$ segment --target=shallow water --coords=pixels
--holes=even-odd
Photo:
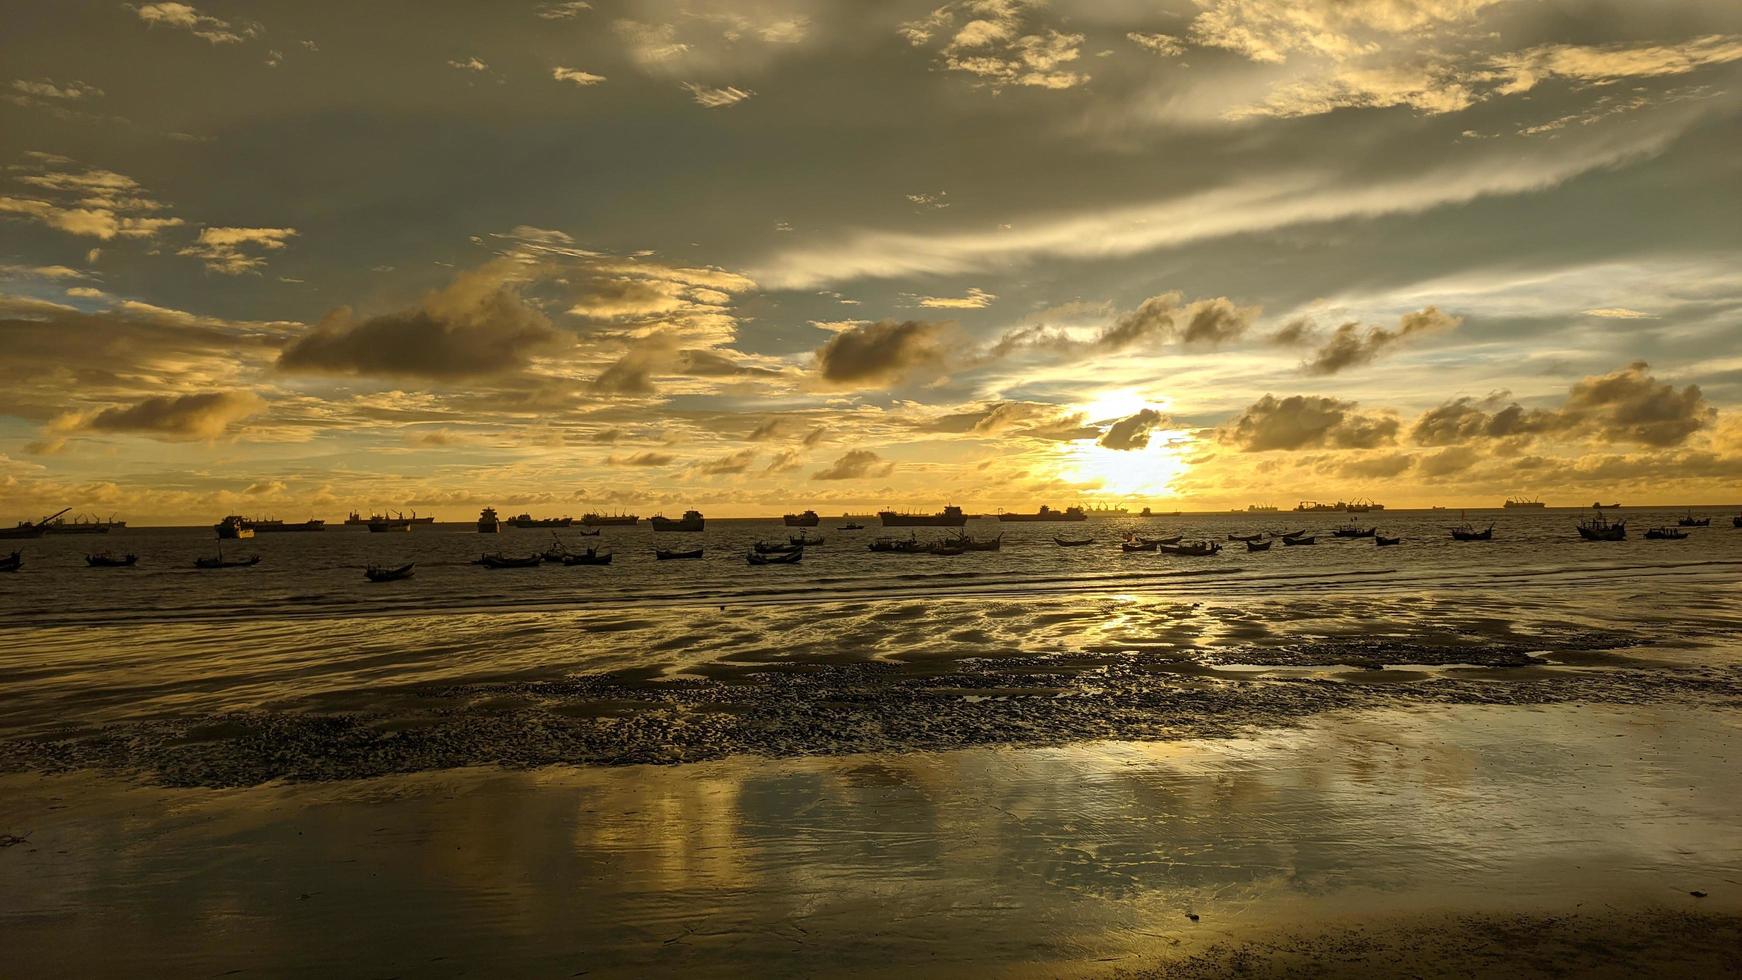
[[[0,831],[30,835],[27,843],[0,851],[0,929],[19,975],[339,971],[355,975],[634,975],[654,968],[714,975],[779,968],[785,974],[1085,973],[1149,965],[1224,940],[1300,923],[1382,923],[1397,915],[1535,910],[1742,909],[1742,784],[1732,763],[1742,748],[1742,723],[1733,711],[1575,705],[1530,709],[1471,706],[1327,715],[1301,729],[1236,739],[870,755],[774,761],[746,757],[682,767],[455,771],[361,781],[214,791],[149,789],[85,775],[0,777]]]

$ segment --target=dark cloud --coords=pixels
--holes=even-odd
[[[783,419],[768,419],[757,426],[745,437],[747,441],[765,441],[778,437],[785,423]]]
[[[1433,454],[1420,458],[1417,469],[1422,476],[1429,479],[1441,478],[1465,471],[1481,461],[1482,455],[1478,450],[1467,446],[1451,446]]]
[[[1370,455],[1339,461],[1336,465],[1334,471],[1336,475],[1349,478],[1372,479],[1384,479],[1398,476],[1411,469],[1415,462],[1414,457],[1403,453],[1386,453]]]
[[[613,444],[623,437],[624,433],[620,429],[614,428],[597,431],[589,437],[590,441],[601,444]]]
[[[1316,448],[1364,449],[1394,444],[1399,422],[1394,417],[1359,413],[1355,403],[1322,396],[1291,396],[1280,400],[1268,394],[1247,408],[1221,431],[1220,438],[1246,452]]]
[[[896,383],[914,371],[941,367],[946,356],[944,339],[949,326],[948,322],[884,320],[851,328],[837,334],[815,352],[819,374],[825,382],[834,387],[867,387]]]
[[[765,473],[780,473],[794,470],[800,467],[803,454],[797,450],[784,450],[775,454],[768,465],[764,470]]]
[[[561,335],[542,313],[528,305],[519,294],[512,266],[498,262],[459,276],[450,286],[431,295],[417,308],[357,320],[348,307],[332,311],[313,330],[286,348],[277,362],[281,371],[451,381],[506,375],[524,369],[533,354],[556,347]]]
[[[108,408],[54,427],[62,431],[90,431],[141,434],[164,440],[207,440],[219,438],[233,423],[265,410],[266,402],[251,391],[224,391],[174,396],[153,397],[129,406]]]
[[[1146,448],[1154,431],[1166,422],[1166,417],[1155,409],[1145,408],[1132,415],[1118,420],[1111,425],[1098,441],[1099,446],[1117,450],[1140,450]]]
[[[1300,346],[1312,342],[1316,335],[1316,327],[1310,319],[1300,318],[1289,322],[1268,338],[1269,343],[1279,346]]]
[[[1525,408],[1514,402],[1491,412],[1483,406],[1491,406],[1501,398],[1491,396],[1480,403],[1469,397],[1454,399],[1424,413],[1412,428],[1412,439],[1418,444],[1426,446],[1450,446],[1480,439],[1514,439],[1530,437],[1564,427],[1564,420],[1554,412]]]
[[[886,476],[893,471],[894,464],[883,460],[877,453],[867,450],[850,450],[824,469],[813,473],[812,479],[821,481],[869,478]]]
[[[668,465],[674,461],[674,457],[670,455],[648,451],[636,453],[626,457],[609,456],[606,461],[608,465],[643,467],[656,467]]]
[[[1240,307],[1224,296],[1185,303],[1180,291],[1169,291],[1145,299],[1136,309],[1120,315],[1091,341],[1079,341],[1063,331],[1039,324],[1008,331],[987,350],[987,357],[999,358],[1021,350],[1039,350],[1085,356],[1177,342],[1187,346],[1213,348],[1242,337],[1259,311],[1257,307]]]
[[[821,443],[828,436],[828,431],[824,426],[819,426],[810,432],[801,440],[801,444],[807,448],[813,448]]]
[[[1330,375],[1354,366],[1370,363],[1385,352],[1411,336],[1452,329],[1462,322],[1461,318],[1445,314],[1432,305],[1422,310],[1406,314],[1401,318],[1397,328],[1368,327],[1363,334],[1360,324],[1354,322],[1344,323],[1335,330],[1328,341],[1303,365],[1308,374]]]
[[[755,450],[745,450],[700,463],[695,467],[695,471],[704,475],[724,475],[745,473],[754,461],[757,454]]]
[[[1678,446],[1713,421],[1716,415],[1696,384],[1679,388],[1650,376],[1648,363],[1641,361],[1605,375],[1587,377],[1574,384],[1560,409],[1527,409],[1514,402],[1492,411],[1488,409],[1504,399],[1494,395],[1480,403],[1468,397],[1454,399],[1424,413],[1412,429],[1412,436],[1419,445],[1446,446],[1481,440],[1524,440],[1551,434],[1660,447]]]

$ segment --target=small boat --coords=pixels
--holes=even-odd
[[[1582,539],[1588,541],[1620,541],[1626,538],[1626,520],[1610,521],[1599,512],[1590,518],[1579,520],[1578,531]]]
[[[1649,540],[1680,540],[1685,539],[1689,536],[1687,531],[1668,527],[1659,527],[1646,530],[1644,537]]]
[[[1226,536],[1229,541],[1251,542],[1263,540],[1265,536],[1263,531],[1255,534],[1238,534],[1230,533]]]
[[[137,564],[138,556],[130,553],[123,556],[116,556],[106,551],[85,555],[88,566],[96,568],[115,568],[132,567]]]
[[[1699,518],[1695,518],[1690,510],[1686,515],[1678,520],[1679,527],[1709,527],[1711,523],[1711,517]]]
[[[776,554],[764,554],[752,552],[747,555],[747,564],[754,566],[785,564],[795,564],[802,560],[805,552],[800,548],[786,553]]]
[[[1285,536],[1280,538],[1285,546],[1303,546],[1316,544],[1316,536],[1307,535],[1301,534],[1302,535]]]
[[[1354,539],[1374,537],[1377,532],[1377,528],[1362,528],[1352,522],[1332,529],[1332,536],[1337,538]]]
[[[1393,546],[1401,544],[1402,540],[1401,536],[1395,537],[1388,537],[1381,535],[1375,535],[1376,546]]]
[[[701,559],[704,553],[704,549],[699,548],[691,550],[683,551],[669,549],[656,549],[655,556],[657,560],[692,560]]]
[[[1164,546],[1177,544],[1183,540],[1183,534],[1162,538],[1154,538],[1138,536],[1133,536],[1131,539],[1143,544]]]
[[[1488,541],[1493,539],[1493,525],[1491,524],[1485,529],[1479,531],[1466,519],[1464,523],[1456,527],[1450,528],[1449,532],[1452,538],[1457,541]]]
[[[521,557],[511,557],[499,554],[483,554],[476,563],[490,569],[514,569],[535,567],[541,565],[544,561],[543,555],[536,553]]]
[[[1248,552],[1261,552],[1270,550],[1274,542],[1273,540],[1258,541],[1256,540],[1247,540],[1245,544]]]
[[[753,546],[753,551],[758,554],[784,554],[795,553],[803,550],[805,545],[796,543],[790,544],[770,544],[757,541]]]
[[[1742,528],[1742,515],[1733,516],[1732,518],[1733,527],[1738,528]]]
[[[1282,538],[1295,538],[1303,536],[1308,533],[1306,529],[1302,529],[1291,532],[1281,532],[1279,533],[1273,532],[1273,537]]]
[[[868,544],[868,550],[875,553],[920,553],[926,551],[926,545],[918,540],[915,535],[910,534],[908,538],[899,538],[886,536],[877,538]]]
[[[414,573],[414,563],[408,563],[401,566],[389,567],[374,565],[367,566],[364,571],[365,577],[371,582],[386,582],[410,578]]]
[[[1154,542],[1133,540],[1121,542],[1121,550],[1126,553],[1149,552],[1157,551],[1160,546],[1160,542]]]
[[[16,572],[23,566],[22,551],[13,551],[8,555],[0,558],[0,572]]]
[[[553,545],[542,552],[541,556],[546,563],[559,564],[570,552],[566,545],[553,531],[552,533]]]
[[[599,537],[602,533],[600,528],[583,528],[576,533],[581,537]]]
[[[977,539],[966,534],[958,534],[947,539],[946,542],[951,545],[959,545],[968,551],[986,552],[1000,550],[1003,534],[1001,533],[991,539]]]
[[[837,531],[853,531],[864,530],[866,526],[855,522],[839,525]]]
[[[939,556],[957,556],[963,554],[968,550],[966,546],[958,542],[947,540],[939,540],[931,543],[925,550],[927,554]]]
[[[221,554],[211,557],[200,557],[195,560],[195,567],[201,569],[221,569],[251,567],[260,563],[262,559],[260,555],[254,555],[243,558],[226,559]]]
[[[1184,556],[1203,557],[1217,555],[1222,549],[1222,545],[1217,542],[1205,540],[1160,546],[1162,553]]]
[[[1063,547],[1080,547],[1096,544],[1095,539],[1091,538],[1077,539],[1070,539],[1060,538],[1055,536],[1053,539],[1056,545]],[[1742,517],[1737,519],[1742,522]]]
[[[562,560],[562,564],[566,566],[587,565],[610,565],[613,555],[608,551],[601,553],[593,548],[588,548],[584,553],[568,554]]]
[[[798,536],[789,536],[788,540],[790,544],[802,547],[812,547],[824,545],[825,538],[820,537],[814,538],[808,537],[805,533],[801,532]]]

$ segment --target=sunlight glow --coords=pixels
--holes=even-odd
[[[1061,480],[1120,497],[1152,498],[1172,496],[1172,483],[1190,471],[1190,465],[1186,460],[1190,447],[1191,433],[1186,430],[1166,430],[1155,433],[1147,449],[1125,451],[1109,449],[1087,440],[1071,443],[1065,450],[1059,462],[1058,476]]]

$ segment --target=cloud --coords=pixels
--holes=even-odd
[[[1479,439],[1504,439],[1529,437],[1563,428],[1562,420],[1553,412],[1525,409],[1516,403],[1498,407],[1506,393],[1498,393],[1480,403],[1469,397],[1454,399],[1423,413],[1412,429],[1411,438],[1418,444],[1426,446],[1448,446]],[[1484,406],[1497,408],[1492,414]]]
[[[751,91],[729,86],[723,87],[714,87],[692,82],[682,82],[681,87],[690,93],[696,103],[707,108],[719,108],[731,106],[752,97],[755,93]]]
[[[179,249],[178,254],[201,258],[209,270],[229,275],[236,275],[263,267],[266,260],[256,255],[247,254],[249,249],[275,251],[285,248],[289,239],[298,235],[295,228],[262,228],[208,227],[202,229],[195,244]]]
[[[566,81],[582,87],[595,85],[607,80],[605,76],[596,74],[578,69],[558,66],[552,69],[552,79],[560,81]]]
[[[1462,318],[1445,314],[1432,305],[1420,311],[1403,314],[1396,330],[1369,326],[1363,334],[1360,325],[1354,322],[1344,323],[1335,330],[1329,340],[1304,363],[1303,368],[1308,374],[1331,375],[1351,367],[1370,363],[1384,353],[1412,336],[1453,329],[1462,323]]]
[[[11,88],[24,96],[36,99],[48,99],[66,102],[102,97],[104,93],[102,89],[77,80],[58,82],[48,77],[35,80],[19,79],[11,82]]]
[[[938,297],[932,296],[916,297],[919,307],[937,309],[983,309],[997,299],[997,295],[975,287],[970,287],[962,297]]]
[[[944,343],[948,322],[883,320],[839,332],[815,351],[818,372],[825,383],[835,387],[871,387],[898,382],[913,372],[941,367],[947,355]]]
[[[882,477],[888,475],[894,470],[894,464],[883,460],[876,452],[857,449],[846,452],[827,467],[812,474],[812,480],[829,481]]]
[[[1610,319],[1651,319],[1656,317],[1652,314],[1626,308],[1598,308],[1582,311],[1585,316]]]
[[[1640,361],[1608,374],[1587,377],[1574,384],[1561,407],[1554,409],[1527,409],[1514,402],[1503,405],[1504,391],[1479,402],[1467,397],[1452,400],[1424,413],[1412,429],[1412,439],[1423,446],[1451,446],[1482,440],[1528,440],[1547,435],[1591,439],[1611,443],[1629,443],[1662,448],[1682,445],[1695,433],[1711,425],[1717,416],[1696,384],[1678,388],[1651,376],[1648,363]]]
[[[1103,448],[1127,451],[1147,448],[1152,433],[1166,423],[1166,417],[1156,409],[1145,408],[1132,415],[1118,420],[1112,424],[1097,442]]]
[[[1494,75],[1501,81],[1500,94],[1520,94],[1553,77],[1588,83],[1606,83],[1626,79],[1686,74],[1702,67],[1742,60],[1742,35],[1706,35],[1676,44],[1600,45],[1547,44],[1493,58]]]
[[[1175,57],[1185,53],[1186,45],[1177,38],[1166,34],[1154,33],[1130,32],[1126,34],[1128,40],[1159,55],[1167,57]]]
[[[798,469],[802,464],[803,454],[798,450],[789,449],[778,452],[772,458],[769,464],[762,472],[770,474],[788,472]]]
[[[136,180],[113,171],[96,168],[79,168],[75,161],[50,154],[26,153],[26,162],[9,167],[13,181],[29,189],[21,194],[0,194],[0,216],[10,215],[33,220],[65,233],[107,240],[117,238],[150,239],[163,230],[184,224],[182,219],[158,214],[167,207],[152,198]]]
[[[261,31],[258,25],[232,26],[229,22],[203,14],[190,5],[178,2],[143,3],[132,8],[139,19],[152,26],[164,26],[185,30],[213,44],[239,43],[248,38],[256,37]]]
[[[1467,446],[1452,446],[1417,460],[1417,472],[1423,477],[1429,479],[1438,479],[1468,470],[1482,459],[1481,453]]]
[[[1365,449],[1394,444],[1399,421],[1391,416],[1359,414],[1356,403],[1323,396],[1290,396],[1283,399],[1267,394],[1247,408],[1219,432],[1220,438],[1246,452],[1316,448]]]
[[[751,448],[700,463],[694,468],[696,472],[705,475],[723,475],[740,474],[746,472],[755,460],[758,453]]]
[[[585,0],[552,0],[552,2],[539,3],[534,9],[535,15],[542,19],[551,20],[571,19],[575,17],[582,11],[591,9],[591,4]]]
[[[490,69],[487,64],[475,56],[471,56],[466,61],[447,60],[448,66],[455,69],[476,72],[486,72]]]
[[[639,467],[657,467],[669,465],[676,458],[671,455],[653,452],[639,452],[626,457],[609,456],[605,462],[609,465]]]
[[[998,0],[973,0],[967,3],[951,2],[932,11],[927,17],[901,24],[897,32],[915,47],[925,46],[938,38],[948,36],[939,49],[939,61],[946,70],[963,72],[995,91],[1011,85],[1047,89],[1068,89],[1088,82],[1090,76],[1067,68],[1080,57],[1081,34],[1065,33],[1049,27],[1034,29],[1026,21],[1034,5]]]
[[[1078,340],[1062,331],[1048,329],[1045,325],[1034,325],[1007,332],[988,350],[991,357],[1003,356],[1025,348],[1083,355],[1118,352],[1138,347],[1177,342],[1191,347],[1212,348],[1240,338],[1260,311],[1258,307],[1239,307],[1224,296],[1185,303],[1183,294],[1177,290],[1151,296],[1133,310],[1118,316],[1091,341]]]
[[[454,381],[503,375],[524,369],[533,354],[556,346],[560,336],[543,314],[525,303],[518,291],[518,267],[498,261],[459,276],[447,287],[431,294],[416,308],[358,319],[349,308],[334,309],[315,328],[286,348],[277,363],[281,370],[289,372],[427,379],[435,381]]]
[[[148,398],[135,404],[104,409],[94,413],[60,418],[50,425],[51,431],[64,433],[82,431],[140,434],[158,439],[176,441],[217,439],[234,423],[265,410],[266,402],[252,391],[228,391]]]
[[[1421,31],[1468,20],[1500,0],[1198,0],[1205,9],[1190,24],[1189,35],[1194,43],[1232,50],[1256,62],[1280,63],[1296,52],[1341,60],[1374,52],[1380,48],[1375,38]]]

